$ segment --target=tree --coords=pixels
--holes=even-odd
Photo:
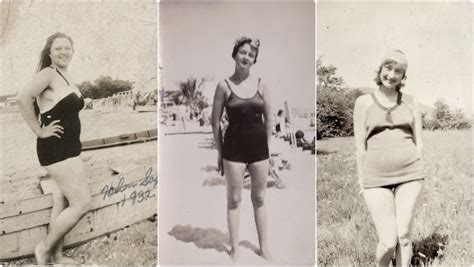
[[[365,94],[361,90],[357,89],[353,90],[342,90],[344,82],[342,77],[337,76],[336,72],[337,68],[331,65],[325,66],[322,62],[321,57],[317,61],[317,76],[318,80],[317,89],[317,109],[317,135],[318,139],[325,137],[348,136],[353,135],[353,109],[355,101],[359,95]]]
[[[197,79],[193,77],[188,77],[187,80],[179,82],[179,86],[181,90],[181,101],[174,101],[177,102],[181,102],[178,104],[183,104],[190,107],[191,110],[200,112],[205,108],[209,106],[207,99],[203,96],[201,92],[197,90],[198,86]],[[179,97],[178,95],[178,99],[180,99]]]
[[[85,81],[78,85],[79,89],[85,98],[97,99],[104,98],[108,97],[120,92],[132,90],[133,83],[129,81],[125,81],[116,79],[114,80],[108,76],[102,76],[97,79],[93,83],[89,81]]]
[[[452,112],[444,99],[438,99],[434,105],[434,109],[431,115],[432,119],[427,119],[425,115],[423,118],[423,128],[431,130],[435,130],[462,129],[470,128],[471,126],[470,122],[466,119],[464,113],[461,109],[457,109]]]
[[[338,76],[336,76],[336,72],[337,68],[332,65],[325,66],[322,62],[322,57],[320,57],[317,61],[317,82],[318,80],[317,86],[318,90],[320,88],[341,89],[344,85],[344,81],[342,77]]]

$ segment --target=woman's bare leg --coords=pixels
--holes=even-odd
[[[396,217],[398,237],[399,245],[397,249],[397,259],[396,257],[397,266],[409,266],[411,261],[413,247],[410,234],[411,234],[413,220],[415,216],[416,207],[424,185],[424,180],[416,180],[399,185],[395,191],[395,197]]]
[[[396,220],[395,209],[395,201],[393,192],[389,189],[378,187],[374,188],[364,189],[363,194],[370,213],[374,222],[379,239],[376,254],[377,266],[388,266],[397,246],[398,240]]]
[[[260,248],[261,256],[265,258],[266,260],[271,261],[271,256],[269,252],[267,234],[267,220],[265,204],[265,196],[269,166],[269,159],[260,161],[249,164],[248,168],[251,178],[251,197],[254,210],[254,214],[255,220],[258,236]]]
[[[82,161],[79,157],[75,157],[45,167],[50,175],[54,178],[57,184],[69,202],[69,206],[61,212],[55,219],[51,226],[51,230],[44,241],[37,245],[35,249],[35,254],[38,264],[46,264],[48,260],[52,255],[54,248],[59,242],[76,224],[90,209],[91,201],[91,196],[86,178]]]
[[[53,178],[51,181],[51,185],[53,200],[53,205],[51,214],[50,219],[49,231],[51,231],[52,225],[56,218],[68,205],[67,200],[57,184]],[[58,263],[62,260],[63,256],[64,239],[61,239],[53,249],[52,255],[52,259],[51,259],[53,263]]]
[[[226,179],[227,199],[227,217],[230,240],[232,250],[231,251],[231,258],[235,261],[237,261],[239,254],[239,220],[241,197],[241,193],[243,185],[243,178],[246,167],[245,163],[234,162],[225,160],[223,160],[223,166]]]

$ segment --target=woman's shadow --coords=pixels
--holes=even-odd
[[[190,225],[175,225],[172,229],[168,234],[176,238],[177,240],[189,243],[192,242],[197,247],[203,249],[214,249],[219,252],[224,252],[230,255],[230,243],[228,234],[225,234],[219,230],[215,228],[200,228],[196,227],[194,228]],[[246,240],[239,242],[239,246],[242,246],[251,250],[258,255],[259,252],[258,248],[250,242]]]

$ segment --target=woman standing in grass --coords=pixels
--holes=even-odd
[[[410,235],[417,202],[421,194],[424,183],[424,167],[421,157],[423,148],[421,137],[422,125],[421,116],[412,97],[402,93],[400,89],[404,86],[406,79],[407,61],[403,52],[399,50],[393,50],[388,52],[381,62],[375,80],[379,88],[370,94],[360,96],[356,101],[354,109],[354,128],[357,158],[358,179],[366,202],[374,222],[379,240],[376,252],[376,258],[378,266],[388,266],[395,251],[396,254],[396,264],[400,266],[409,266],[412,255],[412,243]]]
[[[218,152],[218,167],[220,172],[226,176],[227,198],[227,216],[231,247],[230,255],[234,261],[238,259],[239,235],[239,211],[245,170],[247,169],[251,177],[251,195],[260,248],[259,255],[270,261],[270,256],[267,241],[267,227],[265,201],[266,180],[269,172],[269,146],[272,128],[271,119],[270,97],[268,87],[259,77],[255,77],[250,74],[250,69],[256,62],[260,44],[259,40],[245,37],[236,40],[231,57],[235,60],[235,70],[232,76],[219,82],[214,97],[212,113],[212,123],[214,138]],[[222,131],[220,123],[224,107],[229,119],[229,124],[225,132],[224,140],[222,140]]]
[[[22,116],[30,128],[37,136],[37,152],[40,165],[44,167],[53,179],[53,204],[49,231],[45,239],[36,246],[34,253],[38,264],[43,265],[48,263],[65,264],[77,264],[76,260],[63,256],[63,238],[89,210],[91,206],[91,195],[80,156],[81,151],[79,111],[84,107],[84,101],[78,89],[72,82],[67,70],[74,52],[72,39],[63,33],[56,33],[48,38],[40,56],[38,72],[27,87],[18,94],[18,102]]]

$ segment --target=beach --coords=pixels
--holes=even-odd
[[[44,178],[47,174],[46,170],[39,165],[36,153],[36,138],[22,118],[20,112],[0,112],[1,130],[0,134],[1,144],[1,154],[0,197],[2,201],[14,201],[42,195],[39,178]],[[81,257],[89,264],[144,264],[156,264],[157,249],[156,234],[157,221],[144,220],[131,226],[88,241],[71,249],[66,250],[66,254]],[[157,172],[157,141],[81,152],[81,158],[85,165],[89,179],[89,183],[112,176],[112,169],[121,171],[128,166],[134,166],[147,165]],[[139,112],[133,111],[128,107],[115,112],[92,110],[84,110],[80,111],[81,127],[81,141],[96,139],[147,130],[156,129],[157,125],[156,112]],[[11,261],[10,264],[32,264],[36,262],[33,257]],[[107,220],[115,220],[112,216]]]
[[[159,265],[174,264],[233,264],[227,252],[230,247],[229,243],[226,216],[226,199],[225,180],[216,171],[216,162],[217,152],[212,145],[213,136],[210,132],[210,127],[201,127],[200,131],[194,129],[194,133],[165,135],[173,129],[160,129],[159,167],[160,185],[159,208],[160,212],[159,235]],[[265,200],[267,212],[269,245],[274,264],[296,264],[313,266],[315,250],[314,231],[315,195],[314,156],[308,151],[303,151],[299,148],[291,149],[288,143],[274,139],[271,145],[272,152],[278,152],[291,163],[291,170],[283,170],[279,172],[286,188],[278,190],[273,179],[269,178]],[[240,258],[237,264],[270,264],[256,254],[258,242],[249,190],[245,188],[242,192],[242,201],[240,209]]]

